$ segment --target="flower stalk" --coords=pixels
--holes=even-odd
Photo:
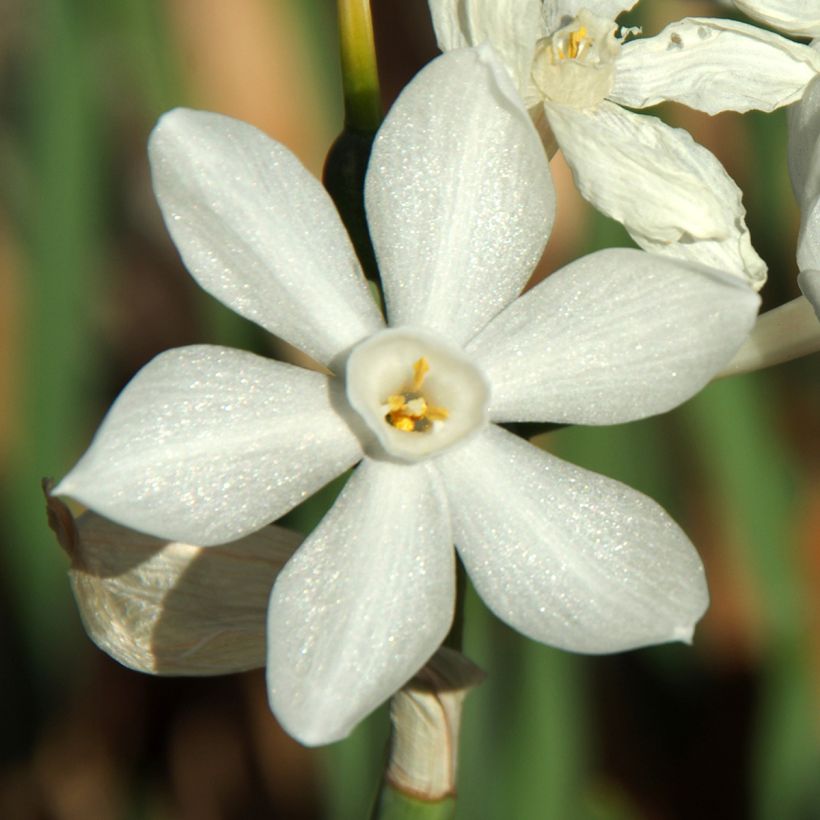
[[[743,346],[718,377],[736,375],[762,369],[820,351],[820,323],[812,305],[804,295],[761,315]]]
[[[369,0],[338,0],[338,17],[343,88],[345,108],[345,126],[352,130],[375,133],[382,121],[382,111],[371,12]]]
[[[446,820],[454,816],[458,754],[458,743],[463,701],[471,689],[483,680],[484,673],[458,651],[445,646],[440,649],[423,669],[392,699],[390,711],[393,727],[388,764],[373,816],[374,820]]]
[[[338,15],[341,62],[346,125],[330,149],[325,164],[322,182],[334,201],[368,279],[381,290],[380,279],[366,220],[364,201],[364,181],[374,137],[383,117],[369,0],[338,0]]]

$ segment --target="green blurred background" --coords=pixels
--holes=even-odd
[[[0,437],[0,817],[5,819],[210,818],[364,818],[375,791],[387,736],[386,716],[378,713],[348,740],[327,750],[305,750],[282,733],[267,708],[262,673],[204,680],[155,679],[123,669],[92,646],[82,631],[66,581],[67,561],[46,526],[40,478],[63,475],[87,444],[107,406],[136,370],[162,349],[209,341],[272,353],[274,342],[201,293],[185,273],[164,230],[150,188],[144,144],[158,114],[178,104],[217,110],[250,121],[292,149],[317,176],[342,118],[334,3],[320,0],[0,0]],[[466,701],[458,815],[461,820],[736,818],[816,820],[820,815],[820,387],[816,357],[713,385],[688,404],[664,417],[609,429],[565,429],[540,443],[577,463],[625,481],[659,500],[687,530],[705,559],[713,602],[690,647],[671,646],[594,659],[574,656],[534,644],[499,624],[472,594],[468,597],[465,651],[488,672],[488,680]],[[660,112],[714,151],[743,189],[755,246],[771,267],[766,308],[796,297],[794,255],[797,216],[785,164],[785,114],[706,117],[673,106]],[[436,50],[424,0],[374,0],[385,106]],[[576,195],[559,156],[552,162],[559,193],[559,219],[538,275],[598,247],[631,244],[619,226],[595,215]],[[645,2],[630,18],[650,34],[684,14],[720,14],[722,7],[706,2]]]

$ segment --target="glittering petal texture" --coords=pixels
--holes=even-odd
[[[237,539],[276,519],[361,458],[360,444],[331,402],[332,383],[326,376],[247,353],[215,346],[193,346],[163,352],[140,371],[114,403],[86,453],[55,490],[55,494],[67,494],[119,524],[163,538],[206,546]]]
[[[575,18],[581,10],[585,9],[598,17],[614,20],[619,14],[630,9],[637,4],[637,0],[544,0],[543,7],[543,14],[547,33],[551,33],[567,22],[569,18]]]
[[[402,93],[378,133],[370,160],[365,189],[368,220],[384,283],[388,315],[392,326],[413,325],[445,334],[457,344],[469,339],[520,291],[542,253],[554,216],[554,190],[542,144],[509,78],[489,46],[451,51],[427,66]]]
[[[788,156],[790,175],[795,193],[801,208],[805,208],[820,195],[820,127],[820,75],[809,84],[801,101],[790,108],[788,114],[789,137],[788,148]]]
[[[750,17],[787,34],[805,37],[820,37],[820,0],[735,0],[736,7]]]
[[[605,101],[593,108],[581,110],[552,103],[545,105],[546,114],[581,194],[600,210],[623,224],[637,244],[647,250],[706,265],[735,274],[759,289],[765,281],[767,268],[751,247],[740,190],[711,152],[696,143],[686,131],[668,126],[657,118],[631,112]]]
[[[453,615],[455,566],[447,504],[435,469],[429,464],[405,466],[365,459],[350,479],[337,502],[278,577],[271,596],[268,621],[268,687],[272,709],[286,730],[306,745],[325,744],[345,737],[356,723],[397,690],[424,665],[446,636]]]
[[[618,60],[615,84],[609,96],[615,102],[634,108],[652,106],[664,101],[676,101],[710,114],[728,110],[743,112],[754,109],[768,111],[793,103],[801,97],[806,86],[820,69],[820,55],[811,48],[754,26],[730,20],[703,18],[689,18],[669,24],[658,36],[635,40],[624,45]]]
[[[324,363],[383,325],[347,235],[328,194],[289,151],[248,124],[214,113],[177,109],[163,115],[150,138],[149,151],[154,189],[169,231],[187,267],[199,284],[225,304]]]
[[[436,464],[444,477],[451,508],[455,541],[474,586],[487,604],[500,618],[529,637],[563,649],[589,653],[614,652],[667,641],[690,640],[694,626],[709,604],[700,558],[683,532],[654,501],[618,482],[565,463],[494,425],[478,439],[441,457]]]
[[[207,548],[159,539],[125,528],[87,510],[76,522],[77,541],[72,553],[71,584],[86,631],[98,647],[129,668],[153,674],[197,676],[225,674],[264,667],[266,611],[271,588],[277,574],[301,542],[301,536],[277,526],[268,526],[242,539],[217,547]]]
[[[523,93],[528,84],[536,40],[540,35],[542,0],[429,0],[429,5],[438,44],[442,51],[479,45],[487,41],[495,48],[504,63],[510,70],[518,88]]]
[[[804,205],[801,211],[801,226],[798,241],[796,258],[799,270],[820,269],[820,197],[816,197],[813,201]]]
[[[798,276],[798,283],[803,294],[813,307],[820,321],[820,269],[813,270],[802,270]]]
[[[502,312],[467,348],[491,382],[490,418],[497,421],[535,420],[591,424],[614,424],[668,411],[699,391],[733,356],[754,324],[760,299],[750,287],[739,280],[700,266],[689,265],[631,249],[610,249],[588,255],[557,271]]]

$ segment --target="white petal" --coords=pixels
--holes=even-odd
[[[160,537],[207,546],[239,538],[276,519],[361,458],[359,441],[335,410],[331,384],[326,376],[240,351],[211,346],[194,346],[165,352],[146,365],[128,385],[111,408],[87,452],[54,492],[69,495],[118,523]]]
[[[581,10],[585,9],[598,17],[614,20],[621,13],[629,10],[636,5],[637,0],[544,0],[543,7],[543,13],[547,33],[551,33],[566,23],[568,18],[575,18]]]
[[[811,48],[754,26],[730,20],[703,18],[688,18],[669,25],[655,37],[638,39],[625,44],[618,59],[614,86],[609,96],[612,101],[634,108],[652,106],[664,101],[675,101],[710,114],[728,110],[744,112],[752,109],[770,111],[799,100],[809,82],[820,70],[820,55]]]
[[[383,325],[335,207],[323,188],[288,150],[248,124],[213,113],[176,109],[163,116],[151,135],[149,149],[154,189],[169,231],[187,267],[200,285],[228,306],[324,363]]]
[[[547,116],[580,191],[595,207],[623,224],[637,244],[645,249],[724,270],[751,282],[757,290],[765,281],[766,266],[751,247],[740,190],[711,152],[696,143],[686,131],[668,126],[657,118],[633,113],[606,101],[593,108],[582,110],[552,104],[544,105]]]
[[[510,72],[519,90],[523,94],[528,84],[536,40],[540,37],[541,0],[428,0],[438,44],[442,51],[479,45],[486,42],[491,43]]]
[[[788,153],[789,167],[792,183],[799,203],[803,209],[820,195],[820,109],[820,75],[809,84],[801,101],[790,108],[788,114],[789,136]]]
[[[369,224],[384,283],[390,325],[410,324],[437,331],[459,344],[468,339],[520,292],[542,252],[554,217],[554,189],[542,144],[508,77],[488,46],[450,52],[430,63],[401,94],[376,137],[366,181],[366,203]]]
[[[748,16],[782,32],[796,36],[811,37],[820,37],[820,2],[816,0],[735,0],[735,5]]]
[[[811,202],[804,205],[801,214],[801,226],[798,241],[796,258],[799,270],[820,269],[820,195]],[[817,156],[820,158],[820,151]]]
[[[446,502],[437,474],[429,464],[406,466],[365,459],[347,484],[337,502],[279,576],[271,597],[268,624],[268,685],[272,709],[288,733],[307,745],[325,744],[343,738],[364,717],[409,680],[433,654],[446,635],[452,619],[454,600],[454,555]]]
[[[811,304],[819,320],[820,320],[820,268],[813,270],[802,270],[798,276],[798,283],[803,294]]]
[[[504,621],[531,638],[567,650],[592,653],[614,652],[672,640],[690,640],[695,625],[709,602],[700,558],[683,532],[654,501],[620,483],[561,461],[495,426],[480,438],[438,459],[450,502],[456,543],[473,584],[490,608]]]
[[[591,254],[559,270],[502,312],[467,348],[491,382],[490,418],[497,421],[542,420],[588,424],[613,424],[636,419],[670,410],[696,393],[729,362],[753,326],[760,300],[750,287],[732,277],[699,266],[687,265],[632,249],[610,249]]]
[[[238,541],[218,547],[205,548],[182,543],[169,542],[129,530],[88,511],[76,521],[76,541],[72,550],[71,584],[86,631],[97,646],[125,666],[143,672],[164,675],[219,675],[265,666],[265,616],[271,587],[279,571],[298,546],[302,537],[281,527],[269,526]]]

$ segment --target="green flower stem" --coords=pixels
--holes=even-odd
[[[345,125],[352,130],[373,133],[378,129],[382,118],[382,111],[370,5],[369,0],[338,0],[338,13],[343,86],[345,105]]]
[[[390,716],[393,727],[389,756],[381,789],[374,808],[373,820],[402,820],[407,817],[422,820],[438,820],[455,817],[455,794],[461,715],[464,698],[484,677],[484,673],[458,651],[445,646],[440,649],[420,672],[393,697],[390,706]]]
[[[429,802],[413,798],[386,784],[380,795],[374,816],[374,820],[451,820],[455,815],[456,798],[449,797],[439,801]]]
[[[378,269],[368,230],[364,204],[364,180],[374,137],[382,119],[382,111],[369,0],[339,0],[338,11],[341,59],[345,112],[345,127],[328,153],[323,174],[323,181],[338,210],[348,232],[366,276],[382,291]]]

